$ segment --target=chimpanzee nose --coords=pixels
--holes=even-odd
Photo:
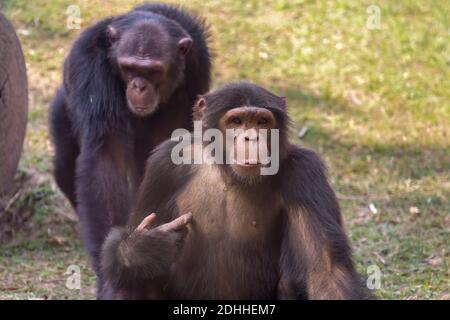
[[[132,86],[133,84],[133,89],[139,93],[145,90],[146,88],[146,83],[144,81],[138,80],[134,80]]]

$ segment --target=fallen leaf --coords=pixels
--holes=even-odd
[[[349,97],[351,101],[354,105],[359,106],[363,104],[363,101],[359,98],[358,94],[354,91],[350,91],[349,93]]]
[[[68,239],[64,237],[60,236],[52,236],[49,240],[48,238],[48,243],[62,246],[66,244],[68,241]]]
[[[378,209],[376,207],[373,203],[370,203],[369,206],[369,210],[370,210],[373,215],[374,213],[374,215],[378,213]]]

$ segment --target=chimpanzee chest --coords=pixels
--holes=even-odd
[[[264,299],[273,298],[278,279],[278,262],[281,231],[280,202],[270,189],[263,186],[233,185],[226,184],[218,173],[211,169],[203,174],[198,174],[178,199],[177,203],[181,213],[192,212],[193,216],[180,258],[174,266],[172,279],[179,279],[171,284],[177,287],[172,291],[178,293],[181,298],[253,299],[258,298]]]

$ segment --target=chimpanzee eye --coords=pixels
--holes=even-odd
[[[239,125],[242,123],[241,119],[237,117],[235,117],[230,121],[233,123]]]
[[[263,118],[265,117],[261,118],[258,120],[258,124],[260,125],[264,125],[268,123],[268,122],[267,118]]]

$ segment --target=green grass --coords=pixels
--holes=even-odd
[[[259,83],[288,98],[289,112],[297,130],[306,125],[310,130],[301,142],[293,131],[293,139],[320,152],[329,166],[331,180],[341,200],[347,230],[353,244],[358,268],[364,275],[369,265],[378,264],[383,275],[381,289],[376,292],[381,299],[450,299],[450,293],[450,118],[450,21],[450,4],[445,1],[376,1],[381,10],[381,30],[366,29],[367,7],[374,1],[310,1],[306,0],[280,1],[207,1],[195,0],[184,3],[207,18],[212,27],[212,46],[214,50],[214,86],[238,79],[248,79]],[[107,6],[101,1],[84,1],[8,0],[4,5],[6,13],[18,31],[27,61],[30,90],[30,120],[21,169],[36,177],[39,208],[25,230],[17,235],[13,242],[0,248],[0,279],[0,298],[48,297],[53,298],[93,298],[93,279],[77,236],[76,223],[68,219],[69,207],[55,187],[50,174],[52,150],[46,126],[48,104],[61,79],[61,66],[63,59],[79,31],[65,29],[65,11],[69,5],[79,3],[81,10],[83,28],[102,17],[126,11],[138,2],[113,0]],[[79,264],[83,269],[82,290],[75,291],[66,289],[64,272],[70,264]],[[379,210],[375,215],[368,209],[371,202]],[[62,243],[52,241],[56,236],[65,238]],[[417,207],[420,211],[415,214],[411,207]]]

